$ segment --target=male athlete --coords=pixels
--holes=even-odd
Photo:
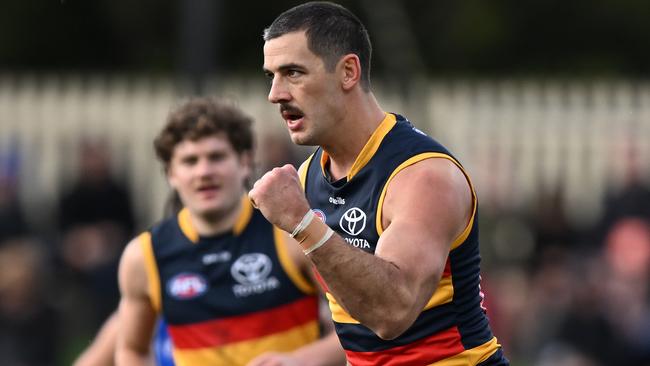
[[[351,365],[413,366],[418,365],[508,365],[500,346],[491,331],[482,304],[483,297],[480,287],[477,199],[467,173],[447,149],[414,127],[404,116],[384,112],[373,95],[369,78],[371,47],[367,31],[357,17],[341,6],[327,2],[310,2],[293,8],[281,14],[264,32],[264,70],[271,82],[268,100],[278,105],[293,143],[318,146],[314,154],[302,165],[299,173],[290,165],[273,169],[256,182],[248,195],[268,220],[293,236],[316,268],[329,299],[336,331]]]
[[[119,283],[122,296],[118,316],[118,332],[115,358],[117,365],[132,366],[148,364],[153,329],[159,316],[164,319],[172,342],[174,362],[177,366],[226,365],[337,365],[343,362],[344,356],[334,333],[320,339],[318,316],[318,301],[307,273],[309,269],[303,255],[285,241],[285,234],[271,225],[260,213],[254,210],[245,194],[245,183],[251,173],[253,140],[250,119],[235,107],[220,101],[202,98],[189,101],[170,114],[167,123],[154,142],[156,153],[163,164],[169,183],[179,196],[184,208],[177,214],[157,224],[130,242],[123,253],[119,271]]]

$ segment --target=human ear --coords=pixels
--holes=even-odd
[[[348,54],[343,56],[340,62],[341,68],[342,82],[342,86],[344,90],[349,90],[359,83],[361,76],[361,67],[360,63],[359,58],[356,54]]]

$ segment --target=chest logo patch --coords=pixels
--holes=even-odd
[[[178,274],[168,281],[168,293],[174,298],[180,300],[189,300],[200,296],[207,291],[208,285],[204,277],[195,273],[186,272]]]
[[[263,293],[278,288],[280,284],[276,277],[268,275],[272,272],[272,261],[268,256],[262,253],[251,253],[240,256],[234,263],[231,268],[231,273],[234,279],[240,283],[233,286],[233,291],[236,296],[241,297]]]
[[[354,207],[347,210],[340,219],[339,224],[342,230],[348,234],[353,236],[357,236],[359,234],[365,229],[367,216],[362,210],[356,207]]]

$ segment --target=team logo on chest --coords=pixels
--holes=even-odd
[[[176,275],[168,281],[167,286],[168,293],[174,298],[178,300],[189,300],[203,295],[208,290],[208,284],[204,277],[195,273],[185,272]]]
[[[341,229],[349,235],[356,236],[362,232],[365,228],[366,224],[366,214],[360,208],[354,207],[347,210],[342,216],[339,222]]]
[[[271,273],[273,264],[270,258],[266,255],[262,253],[251,253],[240,256],[231,267],[231,273],[234,279],[240,283],[233,286],[233,292],[238,297],[243,297],[266,292],[278,288],[280,284],[277,278],[269,275]]]

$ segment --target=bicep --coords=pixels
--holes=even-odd
[[[416,295],[418,303],[426,302],[436,288],[442,274],[452,242],[462,233],[471,215],[472,207],[472,195],[468,182],[461,170],[452,162],[446,159],[427,159],[406,168],[397,174],[389,184],[383,206],[382,220],[386,228],[380,237],[375,254],[396,266],[405,277],[405,281]]]

